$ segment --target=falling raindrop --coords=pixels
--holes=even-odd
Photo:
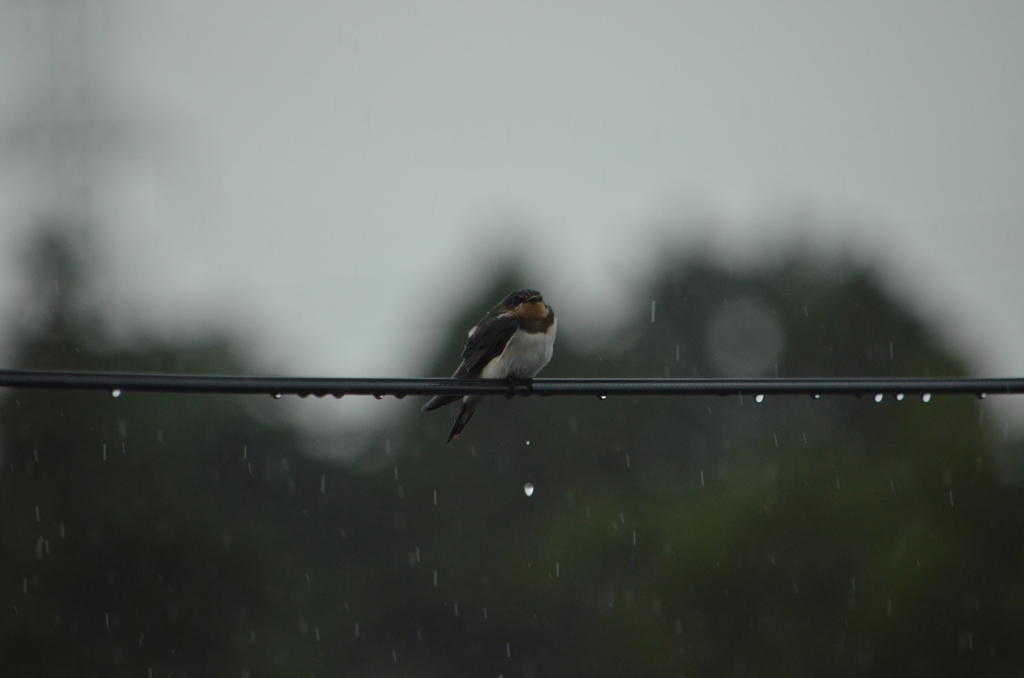
[[[650,318],[652,325],[655,321],[656,302],[652,300],[651,305],[651,311]]]
[[[524,492],[527,497],[531,497],[534,492],[534,484],[527,482],[524,486]]]
[[[755,397],[755,402],[760,403],[764,401],[764,397],[766,397],[762,394],[757,394]]]
[[[117,388],[115,388],[110,391],[112,397],[116,398],[120,397],[122,393],[121,389]]]
[[[884,395],[881,393],[879,393],[874,396],[874,400],[876,403],[880,403],[884,399]]]
[[[896,400],[898,401],[902,401],[904,398],[905,397],[903,393],[898,393],[895,397]]]
[[[930,402],[931,398],[931,394],[929,393],[923,393],[921,397],[922,402],[926,403]]]

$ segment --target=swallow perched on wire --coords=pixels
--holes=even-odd
[[[507,379],[510,383],[529,382],[551,360],[557,325],[553,311],[537,290],[523,289],[509,295],[485,315],[478,324],[469,331],[469,338],[462,352],[462,362],[451,378],[464,379],[480,378],[489,379]],[[461,433],[485,397],[481,396],[463,396],[461,408],[448,438],[449,443]],[[460,396],[441,395],[433,398],[422,407],[423,411],[433,411],[458,400]]]

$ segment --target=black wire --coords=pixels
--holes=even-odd
[[[0,387],[78,390],[105,390],[116,396],[129,391],[149,392],[247,394],[316,396],[373,395],[379,397],[389,395],[401,398],[410,395],[485,395],[526,396],[588,395],[601,397],[615,395],[807,395],[842,394],[858,396],[898,396],[913,394],[973,394],[982,398],[987,394],[1024,394],[1024,378],[835,378],[813,379],[787,378],[761,379],[536,379],[531,386],[524,384],[511,385],[503,380],[461,380],[442,378],[392,379],[362,378],[314,378],[115,373],[11,370],[0,369]]]

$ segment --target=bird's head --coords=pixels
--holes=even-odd
[[[506,310],[512,312],[512,314],[525,320],[542,320],[548,317],[551,308],[544,303],[542,295],[538,291],[529,289],[521,289],[511,294],[503,300],[502,305]]]

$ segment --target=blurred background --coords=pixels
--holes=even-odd
[[[513,288],[539,287],[560,318],[555,358],[542,376],[1016,376],[1024,374],[1024,190],[1024,9],[1018,3],[692,4],[522,3],[507,7],[436,3],[129,3],[123,1],[0,2],[0,365],[25,368],[331,376],[448,375],[456,366],[467,328]],[[4,391],[0,395],[0,663],[11,676],[352,675],[998,675],[1015,673],[1024,659],[1024,472],[1021,398],[854,399],[568,398],[488,402],[455,444],[443,444],[455,412],[422,414],[413,400],[317,399]]]

